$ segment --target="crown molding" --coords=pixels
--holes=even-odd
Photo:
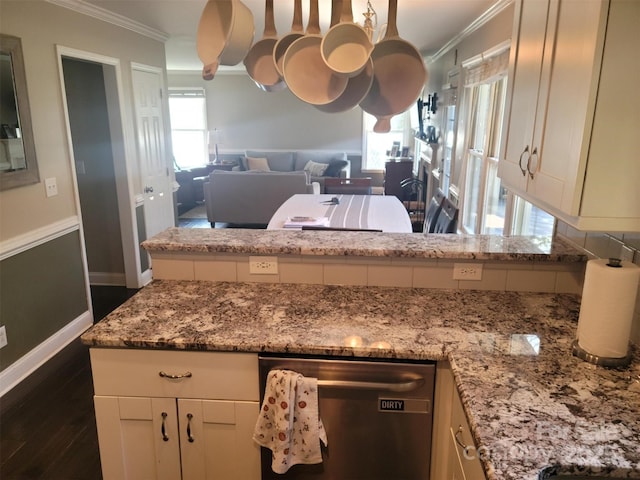
[[[164,32],[147,26],[139,22],[133,20],[100,7],[93,5],[82,0],[44,0],[50,3],[80,13],[129,30],[144,36],[160,41],[164,43],[169,39],[170,35]]]
[[[435,53],[427,58],[428,63],[432,63],[438,60],[449,51],[474,32],[486,24],[512,4],[516,0],[499,0],[462,31],[454,37]]]

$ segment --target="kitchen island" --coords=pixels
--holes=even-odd
[[[540,469],[557,464],[561,472],[597,472],[604,476],[640,479],[640,356],[636,350],[630,367],[614,371],[591,365],[570,355],[579,313],[579,296],[569,294],[348,286],[156,280],[83,335],[83,342],[92,347],[105,348],[256,353],[260,352],[428,360],[449,363],[488,480],[537,480]],[[360,338],[359,346],[348,346],[347,338]]]

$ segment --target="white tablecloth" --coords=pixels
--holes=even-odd
[[[394,196],[370,195],[330,195],[296,194],[283,203],[275,213],[268,224],[267,229],[283,229],[287,219],[294,217],[328,217],[330,228],[338,228],[372,230],[380,230],[384,232],[412,233],[412,225],[408,214],[402,203]],[[329,203],[332,198],[337,198],[340,204],[334,205]]]

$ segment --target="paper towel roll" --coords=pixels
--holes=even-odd
[[[577,333],[577,338],[579,346],[590,354],[606,358],[621,358],[627,356],[633,316],[640,277],[640,267],[628,262],[621,262],[619,268],[609,266],[610,260],[604,259],[587,261]]]

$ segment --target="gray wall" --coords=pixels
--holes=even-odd
[[[119,59],[125,108],[123,122],[127,131],[134,132],[133,91],[131,79],[131,61],[162,68],[165,66],[164,43],[42,0],[2,0],[0,4],[0,32],[21,38],[34,134],[34,139],[40,173],[40,183],[0,192],[0,243],[3,259],[0,265],[0,325],[6,325],[9,345],[0,350],[1,366],[3,370],[88,310],[82,259],[83,254],[77,231],[49,240],[79,224],[79,214],[76,207],[70,152],[67,143],[61,82],[56,49],[58,45]],[[56,177],[59,195],[51,197],[45,195],[44,178]],[[134,167],[132,184],[137,193],[142,189]],[[27,247],[32,244],[39,244],[42,238],[45,243],[36,247]],[[136,145],[127,145],[132,152]],[[129,142],[136,141],[131,134]]]
[[[79,232],[75,231],[61,237],[3,260],[0,264],[0,324],[5,325],[9,344],[0,350],[0,370],[4,369],[88,309],[80,250]]]
[[[269,93],[261,91],[246,73],[220,73],[211,81],[202,80],[200,72],[187,73],[177,72],[168,72],[168,87],[202,87],[206,89],[208,113],[208,129],[218,128],[221,133],[220,152],[241,151],[248,149],[325,149],[345,151],[349,153],[362,153],[362,117],[360,108],[337,114],[326,114],[300,100],[287,90]]]
[[[102,65],[73,59],[65,58],[63,64],[66,91],[76,167],[76,173],[80,198],[89,272],[108,274],[124,279],[124,265],[112,149],[107,105]]]

